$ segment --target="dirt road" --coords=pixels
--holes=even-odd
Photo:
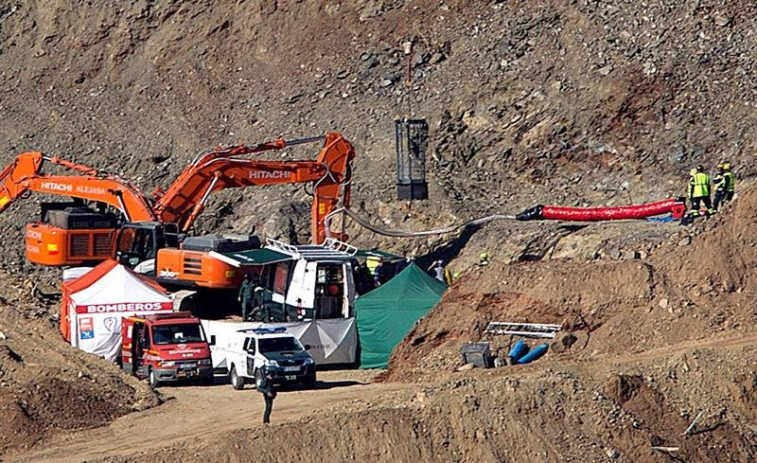
[[[243,391],[235,391],[230,386],[219,383],[209,387],[169,387],[161,390],[166,399],[164,404],[153,409],[124,416],[106,427],[61,435],[45,442],[40,448],[25,453],[5,456],[2,461],[25,463],[60,463],[78,462],[111,456],[126,456],[154,448],[161,448],[180,441],[210,438],[232,430],[253,428],[262,426],[263,399],[250,385]],[[317,390],[281,392],[276,400],[272,417],[273,422],[289,421],[340,404],[370,399],[374,400],[378,397],[415,386],[407,384],[371,384],[372,373],[364,371],[333,371],[319,373],[319,384]]]

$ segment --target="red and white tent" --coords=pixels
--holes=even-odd
[[[156,283],[150,280],[113,260],[107,260],[78,278],[62,283],[61,331],[64,337],[73,346],[90,353],[115,361],[120,353],[120,330],[122,318],[135,315],[144,315],[173,310],[173,303],[166,290]]]

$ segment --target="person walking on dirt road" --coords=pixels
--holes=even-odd
[[[258,391],[262,393],[265,403],[265,408],[263,418],[263,423],[266,424],[270,423],[270,417],[273,406],[273,402],[277,395],[277,391],[273,382],[273,376],[271,372],[265,371],[262,379],[257,387]]]

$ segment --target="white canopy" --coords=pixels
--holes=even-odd
[[[122,265],[116,265],[89,286],[70,295],[70,299],[77,312],[89,312],[88,307],[97,307],[97,312],[119,312],[134,311],[127,308],[115,309],[100,308],[100,306],[111,306],[115,304],[143,304],[147,303],[156,304],[172,304],[170,297],[149,284]]]
[[[172,300],[161,287],[112,260],[104,262],[75,279],[66,281],[62,283],[63,295],[61,325],[61,330],[64,336],[74,347],[110,360],[116,360],[120,353],[121,343],[121,318],[136,315],[144,316],[149,314],[172,311],[173,307]]]

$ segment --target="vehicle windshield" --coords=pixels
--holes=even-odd
[[[259,340],[259,349],[261,353],[293,351],[302,351],[304,349],[298,340],[293,337],[277,337],[273,338],[264,338]]]
[[[198,342],[205,342],[205,337],[200,325],[196,323],[185,323],[187,324],[164,325],[152,326],[154,344],[159,345],[180,344]]]

